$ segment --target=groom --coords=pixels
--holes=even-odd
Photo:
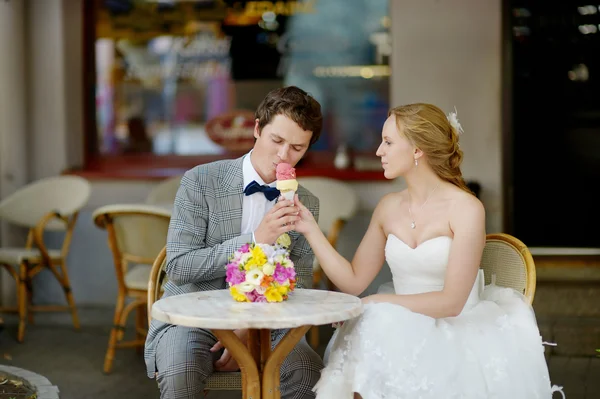
[[[312,283],[312,266],[314,255],[306,239],[292,230],[297,211],[292,201],[276,201],[272,193],[275,189],[276,165],[283,161],[294,166],[320,136],[322,125],[321,105],[303,90],[291,86],[270,91],[257,109],[254,132],[255,142],[253,149],[243,157],[235,160],[224,160],[194,167],[185,173],[175,199],[167,240],[167,282],[164,287],[164,297],[193,292],[226,288],[225,267],[229,255],[247,242],[274,243],[283,232],[288,232],[292,240],[290,255],[295,265],[298,288],[310,288]],[[157,377],[162,399],[202,398],[205,379],[214,371],[239,371],[237,363],[209,330],[176,326],[152,320],[145,345],[145,358],[149,378]],[[281,367],[281,392],[284,399],[314,398],[312,388],[319,378],[324,363],[303,338],[284,361]],[[298,192],[300,200],[318,218],[319,200],[300,186]],[[273,330],[271,339],[273,347],[285,334],[286,330]],[[248,330],[235,330],[236,335],[246,343]],[[254,182],[262,186],[258,192],[244,189]]]

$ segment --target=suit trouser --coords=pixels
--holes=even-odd
[[[209,350],[217,341],[216,337],[209,331],[201,329],[176,326],[170,326],[161,336],[156,347],[156,357],[157,379],[161,394],[161,399],[190,399],[203,397],[204,381],[213,371],[213,362],[220,358],[221,352],[213,353]],[[320,373],[323,368],[323,363],[320,357],[308,344],[303,337],[282,363],[281,370],[281,393],[282,399],[306,399],[315,397],[312,389],[320,377]],[[284,334],[276,334],[276,338],[272,340],[272,348],[276,345]]]

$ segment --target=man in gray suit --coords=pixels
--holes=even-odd
[[[312,284],[312,267],[314,255],[306,239],[293,230],[297,209],[292,201],[276,200],[278,193],[275,187],[277,163],[286,162],[294,166],[319,137],[322,129],[321,106],[315,99],[299,88],[292,86],[270,91],[257,109],[254,132],[255,142],[253,149],[243,157],[235,160],[223,160],[195,167],[184,174],[175,199],[167,240],[167,277],[163,297],[205,290],[226,289],[225,267],[229,255],[244,244],[251,242],[274,243],[281,234],[288,233],[291,238],[290,255],[295,265],[298,288],[310,288]],[[214,371],[234,371],[240,369],[234,359],[209,330],[176,326],[152,320],[146,342],[145,354],[148,376],[157,379],[162,399],[203,398],[204,380]],[[284,399],[314,398],[312,388],[319,378],[324,363],[303,338],[281,365],[281,392]],[[299,187],[297,193],[301,202],[318,218],[319,200],[303,187]],[[281,339],[287,330],[273,330],[271,339],[273,348]],[[246,342],[248,330],[235,330],[236,335]]]

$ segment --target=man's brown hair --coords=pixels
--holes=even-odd
[[[310,145],[314,144],[319,138],[322,130],[323,119],[319,102],[306,92],[295,86],[287,86],[270,91],[258,107],[255,113],[255,117],[259,120],[259,131],[262,132],[263,127],[271,122],[276,115],[282,114],[289,118],[299,125],[303,130],[312,132],[312,136],[310,141]]]

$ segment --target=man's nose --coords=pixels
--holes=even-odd
[[[284,162],[288,160],[289,151],[289,147],[286,143],[286,145],[281,146],[278,152],[278,157]]]

